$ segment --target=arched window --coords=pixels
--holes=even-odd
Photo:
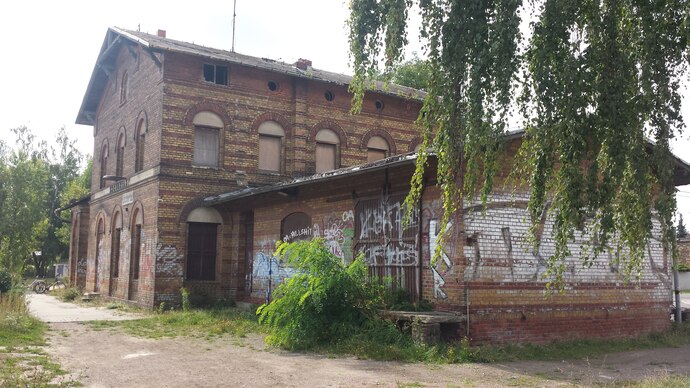
[[[219,152],[220,136],[221,130],[224,126],[222,119],[216,114],[208,111],[204,111],[196,114],[193,120],[194,128],[194,153],[193,164],[199,166],[204,166],[217,167],[218,165],[220,150]]]
[[[283,146],[283,140],[285,136],[285,132],[283,128],[278,122],[272,121],[266,121],[261,124],[258,129],[259,135],[259,161],[258,166],[259,170],[278,172],[282,171]]]
[[[128,79],[128,75],[126,71],[123,74],[121,81],[120,90],[120,104],[124,103],[127,99]]]
[[[189,280],[205,280],[210,281],[215,280],[216,266],[218,225],[222,223],[222,219],[218,211],[212,208],[204,207],[194,209],[187,218],[188,230],[186,277]]]
[[[284,242],[291,242],[309,239],[312,237],[313,233],[311,226],[311,217],[307,214],[303,212],[295,212],[285,217],[281,223],[281,237]]]
[[[116,170],[115,175],[119,177],[123,177],[124,158],[125,138],[124,131],[119,135],[116,150]]]
[[[103,178],[107,173],[108,146],[107,141],[102,145],[99,163],[100,164],[99,169],[99,177],[98,175],[99,183],[99,188],[105,188],[105,179]]]
[[[374,136],[369,139],[367,146],[367,162],[372,162],[378,160],[383,159],[389,156],[390,148],[388,143],[383,137],[379,136]]]
[[[333,170],[339,167],[339,150],[340,138],[333,130],[327,129],[322,129],[315,135],[316,146],[315,155],[316,173],[320,173]]]
[[[141,118],[137,124],[135,135],[135,148],[136,146],[135,155],[135,162],[134,171],[135,173],[139,172],[143,169],[144,161],[145,139],[145,135],[146,131],[145,122],[144,118]]]
[[[121,250],[121,246],[122,216],[120,211],[116,211],[113,217],[113,222],[111,236],[112,236],[111,249],[111,265],[110,272],[112,278],[119,278],[119,262]]]
[[[131,235],[130,271],[130,279],[139,279],[140,273],[141,252],[142,238],[142,232],[143,216],[140,209],[135,207],[132,218],[132,224],[130,229]]]

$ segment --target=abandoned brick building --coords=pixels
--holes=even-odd
[[[526,195],[494,192],[484,213],[479,205],[470,202],[448,225],[441,225],[439,191],[434,182],[433,161],[429,169],[422,198],[409,225],[402,225],[400,210],[416,160],[414,152],[420,141],[414,123],[420,109],[422,94],[412,89],[393,86],[366,93],[361,114],[350,115],[349,77],[315,69],[307,59],[288,64],[166,39],[164,30],[155,35],[112,28],[108,30],[76,121],[94,128],[94,158],[91,196],[73,206],[70,279],[87,291],[153,308],[161,303],[178,303],[180,287],[211,297],[259,303],[270,297],[272,289],[292,272],[272,256],[276,241],[322,236],[334,254],[348,261],[361,252],[373,273],[390,275],[416,299],[430,300],[437,309],[465,316],[461,329],[476,342],[540,341],[585,336],[623,336],[664,329],[670,325],[671,284],[669,257],[658,240],[653,240],[640,282],[624,283],[610,257],[602,257],[585,270],[574,257],[569,263],[566,293],[545,298],[542,274],[553,247],[550,220],[544,215],[538,249],[526,249]],[[430,257],[443,227],[450,234],[440,259],[432,267]],[[678,184],[690,183],[689,166],[678,160],[675,175]],[[509,156],[517,150],[523,134],[517,131],[506,137]]]

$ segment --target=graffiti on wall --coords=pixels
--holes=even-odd
[[[259,249],[255,253],[252,268],[252,276],[253,288],[265,289],[267,301],[271,291],[286,278],[292,276],[294,270],[283,263],[273,255],[275,248],[273,241],[269,240],[264,240],[259,243]]]
[[[401,267],[419,265],[418,244],[418,210],[414,208],[410,217],[408,225],[404,223],[405,211],[403,207],[404,196],[394,196],[385,195],[380,198],[360,201],[357,206],[357,229],[358,244],[357,251],[363,253],[366,263],[371,266],[396,266]]]
[[[157,274],[158,276],[179,277],[183,277],[183,264],[182,266],[183,258],[178,252],[175,245],[165,245],[158,243],[156,247],[156,258]]]
[[[348,263],[353,260],[352,249],[352,243],[354,235],[354,230],[353,226],[354,220],[354,214],[351,209],[340,214],[335,213],[324,219],[323,237],[328,247],[333,254]]]
[[[436,219],[429,220],[428,237],[428,250],[432,258],[439,248],[439,255],[435,264],[430,263],[429,265],[433,275],[434,289],[434,298],[441,299],[447,299],[448,295],[443,289],[446,283],[445,278],[446,274],[452,270],[453,264],[449,256],[446,252],[443,246],[439,246],[439,236],[442,231],[440,228]],[[443,232],[447,233],[452,226],[450,221],[445,227]]]
[[[483,278],[511,281],[541,281],[546,270],[548,258],[554,254],[555,246],[551,236],[554,220],[548,216],[548,203],[537,222],[534,243],[528,242],[529,224],[526,200],[504,200],[504,198],[495,198],[483,212],[477,205],[466,207],[463,212],[464,225],[468,238],[464,249],[468,265],[465,275],[465,280],[475,280]],[[587,254],[591,243],[597,244],[585,228],[574,236],[567,248],[574,254],[565,261],[566,271],[571,279],[580,281],[605,280],[618,280],[618,257],[614,249],[605,249],[603,253],[594,258],[585,265],[586,271],[576,271],[583,266],[579,256]],[[661,243],[653,237],[647,248],[648,264],[643,272],[649,281],[654,274],[664,283],[668,280],[667,268],[665,264],[667,255],[664,251]]]

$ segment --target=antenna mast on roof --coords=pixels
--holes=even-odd
[[[232,47],[231,51],[234,52],[235,52],[235,30],[236,10],[236,0],[234,0],[233,9],[233,18],[232,25],[233,29],[232,34]]]

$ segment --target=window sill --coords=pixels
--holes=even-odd
[[[222,168],[218,166],[202,165],[198,165],[192,164],[191,167],[195,169],[210,170],[223,170]]]

